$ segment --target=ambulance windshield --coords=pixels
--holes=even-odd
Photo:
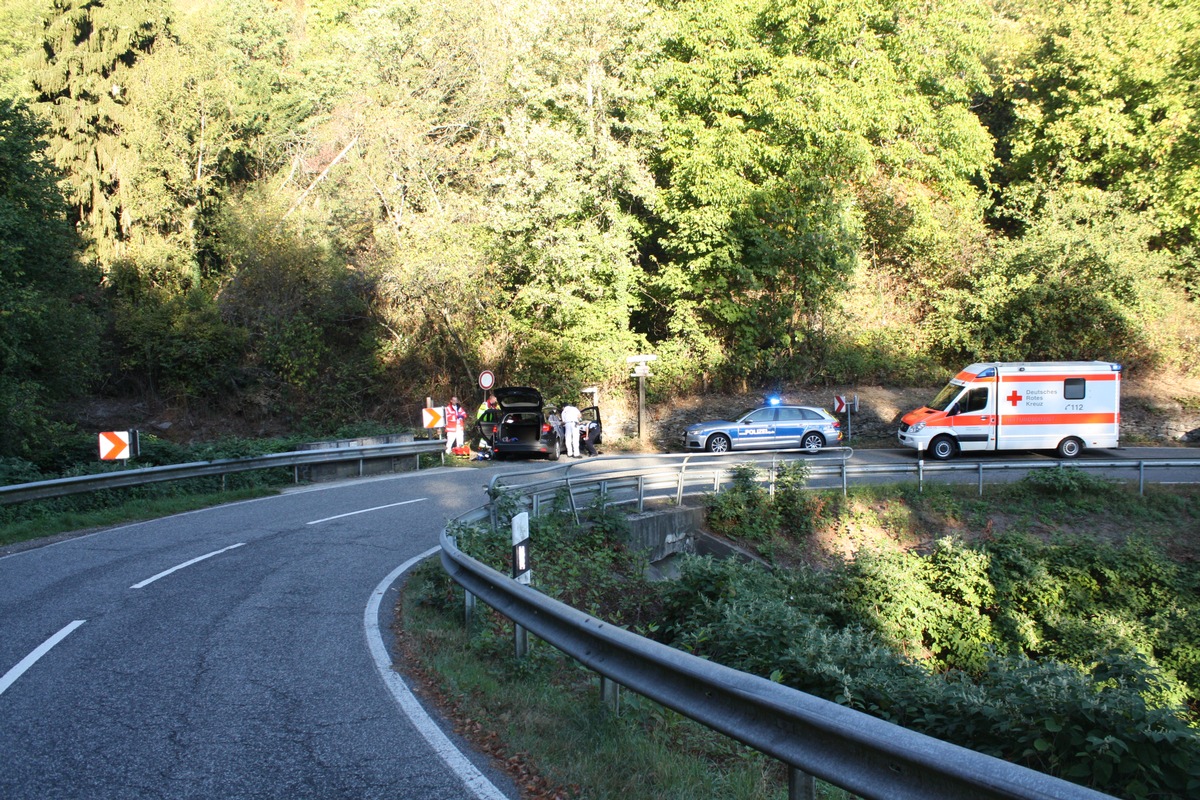
[[[939,411],[947,411],[964,388],[962,384],[951,382],[939,392],[939,394],[928,405],[929,408]]]

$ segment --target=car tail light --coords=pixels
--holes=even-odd
[[[540,431],[544,434],[550,432],[551,426],[547,423],[543,423]]]
[[[835,420],[832,424],[835,429],[840,429],[840,421]]]

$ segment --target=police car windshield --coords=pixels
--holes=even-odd
[[[939,392],[939,394],[928,405],[929,408],[939,411],[946,411],[963,390],[963,386],[955,383],[950,383]]]

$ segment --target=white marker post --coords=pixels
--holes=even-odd
[[[522,512],[512,518],[512,540],[513,554],[512,577],[519,583],[526,585],[531,585],[532,572],[529,560],[530,537],[529,530],[529,512]],[[514,625],[515,639],[515,654],[517,658],[524,658],[528,653],[528,637],[527,632],[521,625]]]

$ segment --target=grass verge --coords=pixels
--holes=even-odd
[[[0,527],[0,549],[55,537],[65,533],[83,533],[102,528],[163,517],[218,505],[277,494],[279,489],[266,486],[252,486],[220,492],[133,499],[120,504],[98,509],[52,512],[32,518],[8,522]]]

